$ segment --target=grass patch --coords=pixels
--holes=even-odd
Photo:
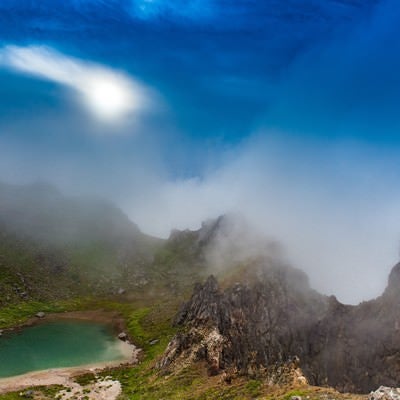
[[[287,393],[286,393],[283,399],[284,400],[291,400],[292,397],[297,396],[302,397],[306,395],[307,393],[306,391],[302,390],[293,390]]]
[[[19,392],[11,392],[13,393],[9,393],[1,395],[0,396],[0,400],[21,400],[22,398],[19,394]]]
[[[47,398],[51,399],[55,399],[56,394],[60,391],[66,389],[64,386],[60,385],[52,385],[50,386],[44,386],[34,387],[35,391],[39,392],[42,396],[47,396]]]
[[[75,382],[82,386],[86,386],[95,382],[96,382],[97,378],[96,378],[95,374],[91,373],[87,373],[76,377],[74,379]]]
[[[253,396],[257,396],[260,395],[261,392],[262,382],[258,380],[253,380],[255,379],[251,380],[245,385],[246,390],[249,394]]]
[[[172,318],[176,311],[176,306],[169,306],[166,304],[159,304],[152,307],[144,307],[136,310],[130,313],[127,323],[128,332],[138,346],[144,350],[145,354],[146,360],[152,360],[157,356],[162,353],[173,336],[176,332],[176,329],[172,327]],[[154,340],[156,343],[151,344]]]
[[[14,327],[22,324],[39,312],[42,311],[46,313],[54,313],[78,310],[84,308],[85,301],[82,299],[75,299],[66,301],[52,302],[28,301],[15,304],[0,308],[0,328],[5,328]]]
[[[141,348],[145,347],[149,338],[150,333],[146,331],[143,325],[144,318],[148,315],[150,311],[150,307],[144,307],[130,313],[129,318],[127,322],[127,327],[130,334]]]
[[[211,377],[207,376],[206,369],[203,363],[199,363],[190,366],[180,371],[179,373],[166,376],[159,374],[149,364],[131,369],[121,369],[114,371],[113,376],[121,382],[123,387],[123,393],[120,400],[158,400],[162,399],[199,400],[252,400],[258,398],[262,399],[261,395],[265,393],[265,389],[262,381],[254,380],[250,381],[244,378],[236,378],[230,385],[223,381],[221,376]]]
[[[88,311],[99,310],[116,311],[121,313],[124,317],[127,309],[129,314],[135,307],[134,303],[131,305],[115,302],[111,300],[100,299],[89,297],[78,297],[68,300],[63,300],[50,302],[36,301],[27,301],[2,307],[0,309],[0,329],[16,327],[21,325],[41,311],[48,313],[59,313],[75,311]]]
[[[8,394],[0,394],[0,400],[13,400],[30,399],[53,400],[57,398],[56,396],[58,392],[66,388],[61,385],[53,385],[49,386],[41,386],[28,388],[20,391],[7,393]],[[26,395],[26,396],[19,394],[29,393],[31,390],[34,394],[31,396]]]

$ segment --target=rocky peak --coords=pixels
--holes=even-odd
[[[394,296],[398,297],[400,290],[400,263],[397,263],[392,269],[389,276],[388,281],[388,285],[385,291],[385,294],[389,296]]]
[[[219,233],[225,231],[229,222],[230,218],[226,215],[222,215],[215,219],[210,219],[203,222],[199,231],[199,237],[198,235],[199,244],[206,245],[216,238]]]

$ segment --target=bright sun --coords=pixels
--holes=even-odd
[[[8,46],[0,49],[0,67],[2,63],[21,72],[59,83],[72,88],[79,96],[97,119],[108,122],[118,122],[137,111],[148,106],[146,99],[149,91],[141,84],[122,72],[91,63],[66,56],[50,48],[39,46],[22,47],[14,46]]]
[[[139,98],[134,95],[135,91],[132,87],[132,83],[121,76],[117,76],[104,73],[97,73],[87,79],[80,88],[88,105],[97,116],[106,120],[116,119],[125,116],[139,107]]]

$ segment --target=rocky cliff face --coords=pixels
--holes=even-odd
[[[222,289],[214,277],[210,276],[203,285],[197,285],[190,301],[183,306],[176,318],[175,324],[183,328],[170,343],[159,365],[161,369],[170,370],[198,361],[207,361],[209,374],[242,374],[251,376],[262,375],[278,380],[277,371],[282,371],[290,365],[298,379],[303,379],[301,371],[310,384],[332,386],[342,391],[367,392],[381,385],[398,386],[400,373],[400,304],[398,293],[400,286],[400,264],[393,268],[386,291],[380,298],[354,306],[343,305],[334,298],[320,295],[308,287],[307,277],[300,271],[275,263],[258,261],[244,272],[241,281]]]

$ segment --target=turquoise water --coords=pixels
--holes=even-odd
[[[19,332],[0,336],[0,377],[8,377],[42,369],[78,366],[93,363],[118,360],[123,358],[119,345],[119,340],[113,336],[108,326],[97,323],[82,321],[60,321],[45,323],[24,329]]]

